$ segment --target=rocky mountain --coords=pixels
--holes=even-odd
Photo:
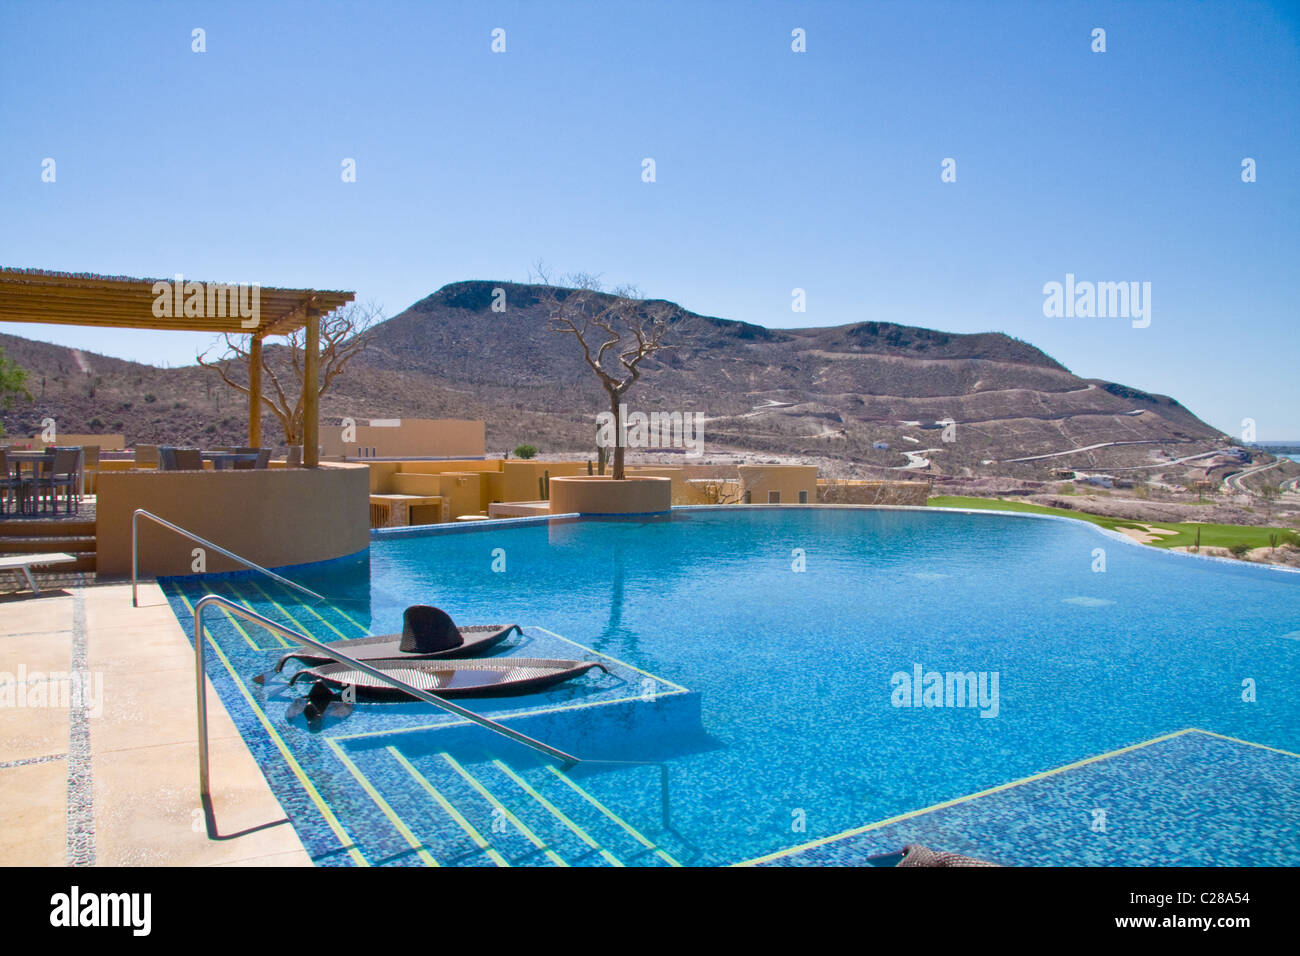
[[[855,462],[879,470],[904,467],[910,450],[946,473],[1042,474],[1056,467],[1118,468],[1145,464],[1160,450],[1179,457],[1218,446],[1223,436],[1173,399],[1102,380],[1082,379],[1032,345],[999,333],[957,334],[880,321],[825,328],[775,329],[685,311],[666,338],[676,347],[650,361],[628,404],[640,410],[704,413],[706,453],[726,450]],[[490,451],[502,451],[526,440],[547,452],[581,452],[593,446],[595,414],[605,408],[604,395],[571,337],[548,331],[541,286],[471,280],[450,284],[369,331],[369,348],[323,399],[324,418],[461,417],[485,419]],[[11,433],[31,432],[45,415],[56,415],[64,431],[125,431],[130,440],[238,442],[244,426],[241,398],[200,367],[160,369],[0,334],[0,347],[32,372],[36,402],[21,404],[2,417]],[[1093,445],[1105,446],[1064,459],[1010,461]],[[505,312],[493,311],[494,288],[504,290]],[[940,421],[956,422],[945,442]],[[266,435],[279,430],[268,418]]]

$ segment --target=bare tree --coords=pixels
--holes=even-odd
[[[542,299],[549,312],[548,330],[574,336],[589,367],[593,370],[608,394],[616,435],[613,457],[612,479],[625,480],[623,424],[620,414],[620,406],[628,390],[643,375],[643,363],[657,352],[674,347],[662,340],[683,312],[681,308],[665,301],[643,299],[635,288],[628,286],[602,291],[598,277],[580,273],[566,277],[562,286],[550,286],[543,264],[538,263],[535,270],[545,287]]]
[[[305,330],[299,329],[285,337],[285,345],[280,348],[264,348],[262,355],[264,378],[271,388],[263,388],[262,402],[280,422],[287,445],[303,445]],[[365,333],[383,317],[380,308],[373,304],[354,304],[321,317],[319,395],[323,395],[348,364],[368,347],[369,341]],[[225,384],[247,396],[250,392],[248,384],[231,377],[232,364],[248,368],[249,349],[239,336],[224,335],[225,353],[215,360],[209,360],[206,353],[196,356],[198,364],[215,371]]]

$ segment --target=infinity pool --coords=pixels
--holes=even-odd
[[[525,630],[499,653],[604,660],[611,669],[532,696],[463,703],[580,757],[636,764],[585,763],[563,773],[519,746],[421,705],[368,704],[313,731],[285,713],[299,689],[252,683],[284,650],[272,634],[209,611],[210,676],[310,853],[319,863],[420,865],[858,863],[914,840],[1008,864],[1300,864],[1300,575],[1162,553],[1065,519],[915,510],[733,507],[677,510],[663,519],[554,520],[375,536],[368,559],[294,577],[330,599],[318,605],[263,578],[170,579],[163,584],[182,622],[199,596],[212,590],[325,641],[398,631],[407,604],[435,603],[460,623],[519,622]]]

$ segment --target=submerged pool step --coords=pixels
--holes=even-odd
[[[531,811],[530,816],[538,818],[545,829],[566,830],[582,844],[577,861],[598,865],[597,857],[607,865],[620,867],[625,865],[621,859],[603,845],[601,841],[588,830],[588,821],[575,819],[555,802],[517,772],[498,759],[493,759],[490,764],[481,766],[483,771],[492,770],[506,778],[497,789],[511,792],[519,805]]]
[[[444,740],[447,751],[403,751],[401,746],[353,744],[345,737],[325,740],[335,767],[341,770],[339,800],[360,815],[355,837],[371,865],[442,866],[678,866],[672,835],[662,834],[657,771],[652,768],[623,768],[607,773],[567,773],[550,764],[523,759],[508,761]],[[331,604],[310,606],[277,584],[255,580],[224,580],[219,590],[239,604],[325,642],[365,632],[365,627]],[[215,613],[206,621],[215,639],[233,653],[264,655],[263,669],[292,646],[288,640],[243,624],[236,616]],[[169,582],[166,586],[192,603],[208,591],[208,587]]]
[[[443,752],[408,757],[395,746],[369,752],[365,774],[383,781],[383,799],[394,830],[418,854],[428,854],[440,865],[519,866],[610,866],[675,865],[676,861],[650,838],[588,791],[587,787],[548,765],[513,766],[487,755],[476,755],[472,761]]]
[[[553,783],[559,794],[570,792],[576,795],[583,818],[593,820],[609,845],[626,847],[621,851],[623,860],[629,865],[657,865],[680,866],[678,861],[646,834],[645,829],[639,829],[597,797],[585,786],[569,773],[550,765],[544,765],[540,772],[548,784]]]
[[[531,841],[520,831],[503,835],[493,832],[490,816],[486,827],[482,816],[469,808],[476,799],[482,799],[464,779],[456,779],[449,767],[445,769],[427,760],[421,760],[422,767],[417,766],[396,748],[389,746],[385,751],[401,770],[395,789],[404,793],[400,800],[407,818],[414,821],[425,844],[432,847],[441,865],[502,867],[529,864],[545,856],[545,847]]]

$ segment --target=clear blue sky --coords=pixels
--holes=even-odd
[[[41,3],[7,0],[0,7],[0,265],[347,289],[395,314],[447,282],[469,278],[522,280],[540,256],[558,272],[586,270],[698,311],[778,327],[886,320],[963,332],[998,329],[1034,343],[1078,373],[1172,395],[1231,434],[1250,416],[1261,439],[1300,439],[1300,11],[1295,3],[617,3],[331,4]],[[1127,320],[1044,318],[1042,286],[1071,272],[1082,280],[1152,282],[1151,327],[1135,330]],[[1,330],[146,361],[186,364],[204,341],[188,335],[0,324]],[[940,183],[943,158],[957,159],[957,183]],[[190,52],[192,28],[206,29],[207,53]],[[1242,158],[1258,161],[1258,182],[1241,182]],[[792,28],[807,30],[807,53],[790,51]],[[1107,53],[1090,51],[1092,28],[1106,29]],[[657,183],[641,182],[642,158],[657,160]],[[806,289],[807,313],[790,311],[793,287]],[[41,183],[43,158],[57,160],[57,183]],[[340,181],[343,158],[356,158],[357,183]],[[507,53],[490,52],[494,27],[506,29]]]

